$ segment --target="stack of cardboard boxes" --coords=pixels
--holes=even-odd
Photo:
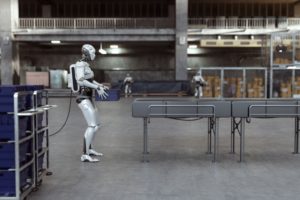
[[[263,78],[254,78],[252,81],[247,83],[247,97],[250,98],[262,98],[266,95],[264,95],[264,91]]]
[[[203,87],[203,96],[206,97],[220,97],[221,95],[221,81],[219,76],[203,76],[204,80],[206,80],[207,84],[207,86]]]

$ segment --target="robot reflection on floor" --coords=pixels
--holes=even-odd
[[[101,98],[105,98],[108,96],[105,90],[109,89],[105,86],[93,80],[94,74],[89,65],[87,61],[93,61],[96,57],[95,53],[95,49],[92,45],[86,44],[82,46],[82,59],[74,64],[70,65],[69,86],[77,95],[76,101],[83,114],[88,126],[86,130],[84,135],[83,154],[81,157],[81,162],[98,162],[99,159],[90,156],[103,156],[103,154],[96,151],[92,149],[92,142],[95,136],[97,130],[99,129],[100,125],[97,114],[97,109],[92,100],[93,90],[95,90]]]
[[[125,86],[125,91],[124,89],[125,97],[127,97],[129,95],[131,95],[132,91],[131,89],[133,81],[133,79],[130,75],[129,73],[128,73],[125,78],[123,82],[123,83]]]
[[[195,91],[194,96],[200,98],[203,96],[203,91],[202,87],[206,86],[207,84],[207,83],[202,76],[201,70],[200,69],[194,77],[193,76],[192,82],[196,84],[195,87]]]

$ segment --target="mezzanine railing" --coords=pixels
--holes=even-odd
[[[238,17],[227,18],[223,17],[225,18],[190,18],[189,21],[189,28],[206,29],[221,29],[219,28],[226,29],[272,29],[281,28],[281,29],[298,26],[300,27],[300,18],[236,18]]]
[[[174,28],[174,20],[167,18],[19,18],[19,28],[22,29],[157,29],[170,28]]]

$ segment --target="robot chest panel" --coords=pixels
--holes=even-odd
[[[197,76],[195,78],[196,83],[197,82],[201,81],[201,78]]]
[[[84,69],[84,78],[87,79],[91,79],[95,76],[94,75],[93,71],[90,69],[91,68],[86,66]]]

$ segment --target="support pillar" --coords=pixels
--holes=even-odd
[[[175,10],[176,10],[176,34],[175,55],[175,69],[176,67],[175,74],[175,79],[178,80],[187,80],[187,46],[188,48],[187,40],[188,20],[188,0],[176,0]]]
[[[18,84],[19,82],[20,67],[19,66],[19,53],[18,44],[13,41],[13,31],[17,29],[18,26],[19,12],[18,0],[8,0],[4,1],[1,1],[0,12],[0,39],[1,57],[0,64],[1,80],[1,84]]]

